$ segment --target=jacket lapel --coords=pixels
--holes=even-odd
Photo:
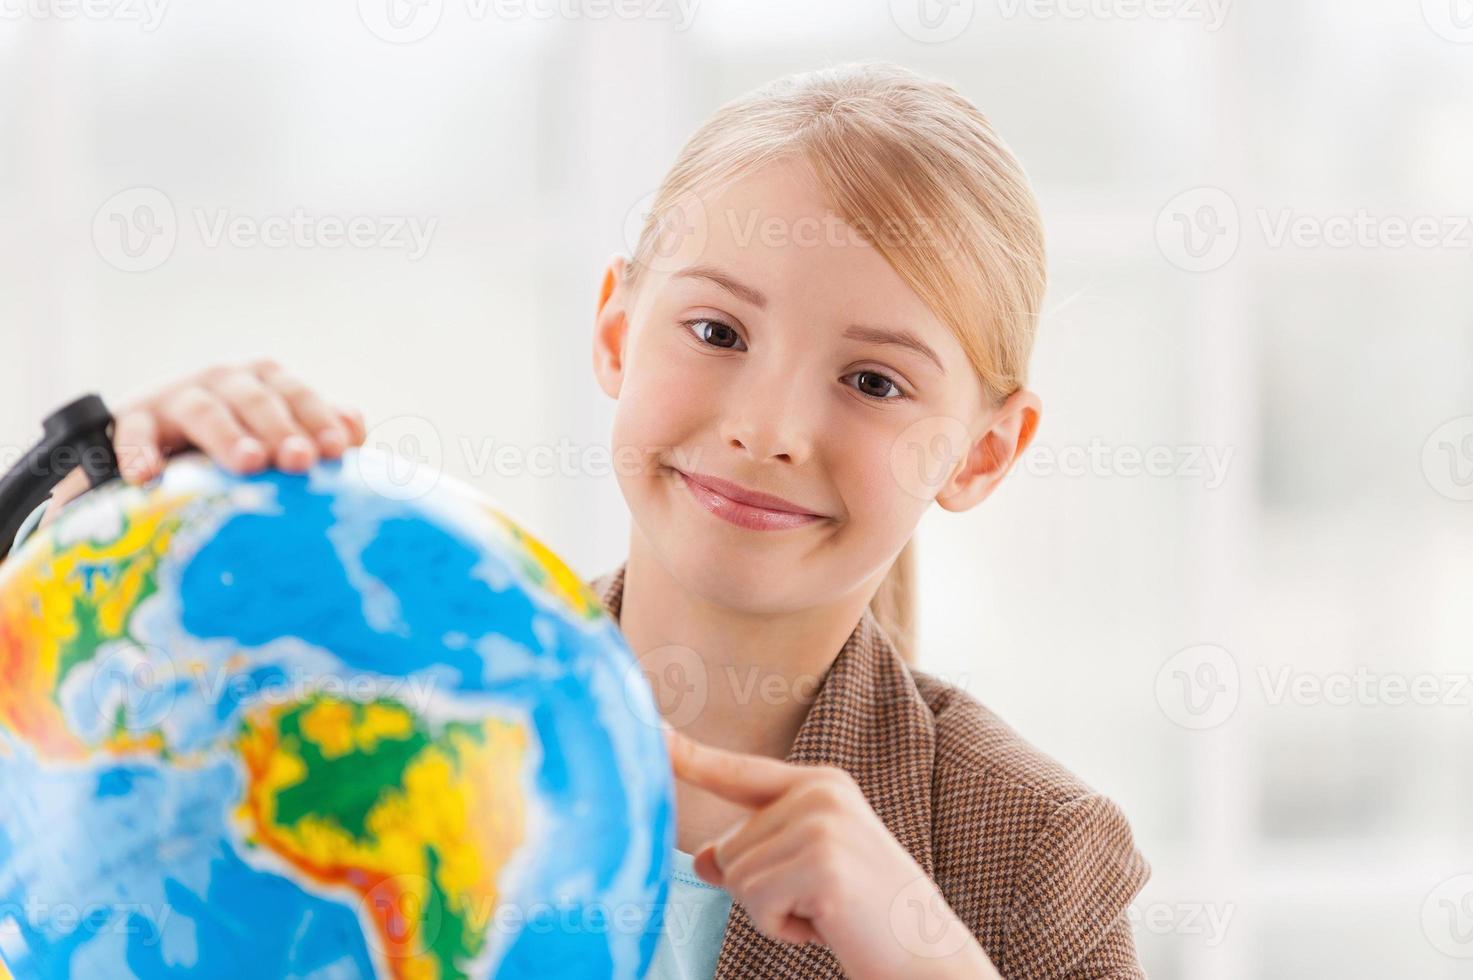
[[[851,773],[883,823],[929,875],[933,874],[931,843],[931,779],[935,748],[934,720],[906,667],[868,607],[828,671],[786,760],[793,763],[838,766]],[[767,938],[756,930],[742,905],[733,902],[715,974],[717,980],[778,976],[812,980],[843,977],[838,961],[824,946],[797,946]],[[622,606],[625,565],[593,580],[591,585],[617,623]]]

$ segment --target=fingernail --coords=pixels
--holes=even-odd
[[[340,410],[347,415],[350,424],[349,428],[358,431],[366,431],[366,425],[364,416],[361,410],[354,408],[344,408]]]
[[[317,435],[318,443],[324,452],[334,455],[342,453],[346,448],[346,438],[341,430],[336,427],[330,426],[321,430]]]
[[[295,457],[303,465],[310,465],[315,459],[317,455],[316,449],[312,442],[303,436],[294,434],[286,437],[280,445],[280,455],[284,462],[287,457]]]
[[[262,443],[251,437],[243,437],[236,443],[233,451],[236,462],[239,467],[245,469],[252,468],[265,462],[266,450]]]

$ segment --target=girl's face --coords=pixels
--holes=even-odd
[[[617,401],[612,440],[620,484],[639,532],[671,575],[708,600],[750,612],[781,613],[837,600],[865,587],[872,593],[933,499],[952,510],[968,509],[987,495],[1031,437],[1038,399],[1023,390],[999,408],[988,405],[980,382],[955,337],[876,251],[831,212],[812,173],[798,160],[772,164],[667,216],[661,248],[632,290],[623,284],[623,259],[614,258],[606,274],[595,342],[595,364],[602,388]],[[780,498],[810,519],[759,513],[694,485],[711,478]]]

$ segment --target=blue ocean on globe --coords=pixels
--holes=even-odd
[[[233,475],[195,454],[180,456],[144,488],[115,481],[86,494],[0,565],[0,977],[291,978],[637,978],[646,972],[659,934],[674,844],[672,785],[657,712],[636,661],[594,593],[541,543],[465,484],[382,453],[356,450],[301,474]]]

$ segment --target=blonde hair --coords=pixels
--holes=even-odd
[[[1037,204],[1021,166],[981,112],[951,85],[884,61],[842,65],[785,76],[720,107],[689,139],[658,189],[625,273],[632,288],[655,254],[662,219],[679,200],[734,180],[776,160],[797,155],[809,164],[835,211],[870,243],[957,337],[990,400],[997,405],[1024,384],[1046,282],[1043,227]],[[869,606],[875,617],[907,662],[914,663],[915,561],[913,538],[896,557]]]

